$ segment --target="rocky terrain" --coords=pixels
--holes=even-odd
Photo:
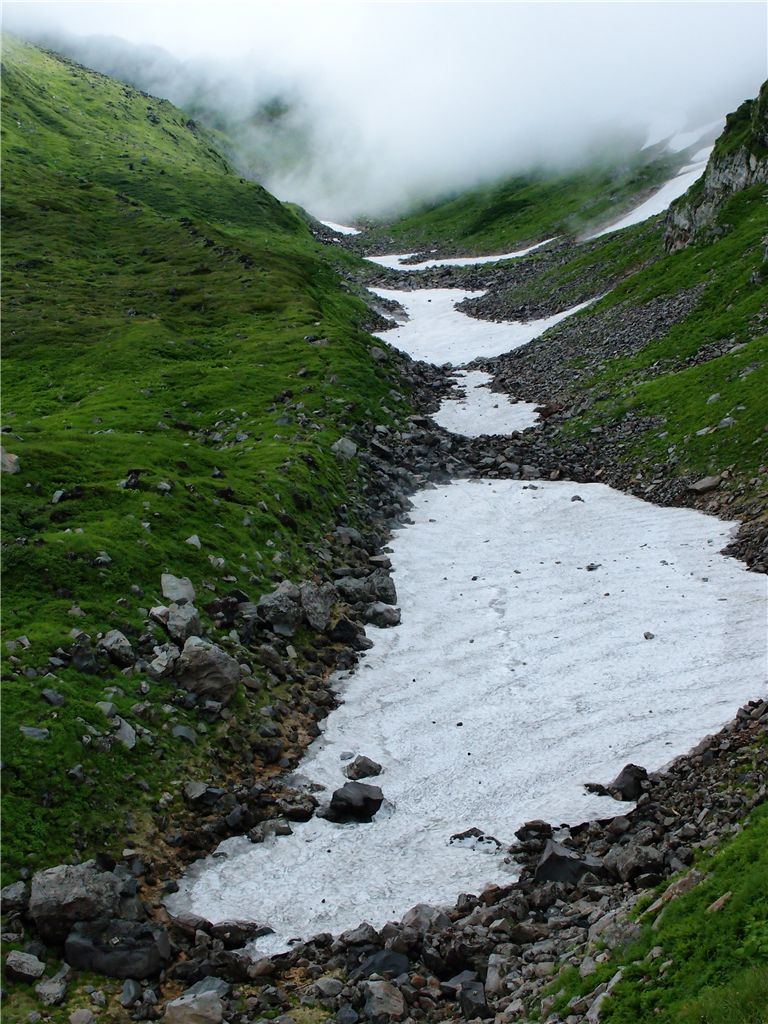
[[[371,644],[365,626],[396,628],[401,614],[386,547],[394,529],[408,523],[410,496],[422,488],[462,478],[598,481],[661,504],[683,504],[746,521],[729,552],[757,571],[768,571],[763,471],[749,478],[735,462],[710,476],[685,470],[684,451],[636,454],[637,439],[664,430],[662,419],[630,410],[611,428],[570,429],[601,400],[603,385],[594,380],[612,361],[636,357],[693,315],[705,289],[698,283],[637,301],[630,297],[560,325],[521,350],[475,363],[495,376],[495,389],[540,404],[541,426],[525,433],[467,438],[447,433],[429,418],[454,385],[448,372],[367,341],[358,366],[386,367],[387,400],[409,413],[343,418],[344,433],[330,439],[293,387],[270,396],[267,433],[298,423],[295,445],[321,434],[322,458],[301,448],[302,471],[355,481],[330,526],[306,538],[305,572],[286,571],[277,557],[262,575],[231,575],[222,557],[210,554],[203,576],[172,563],[150,584],[126,581],[119,603],[142,602],[140,628],[104,621],[104,629],[82,629],[78,593],[63,591],[73,623],[68,641],[38,655],[24,635],[6,643],[7,679],[37,687],[52,728],[69,699],[56,687],[65,673],[83,680],[77,707],[99,712],[98,727],[78,709],[80,736],[65,772],[85,805],[99,802],[101,789],[88,757],[153,750],[161,762],[168,736],[185,745],[189,758],[140,820],[115,820],[122,853],[89,857],[89,843],[73,827],[71,863],[21,870],[2,893],[9,1019],[30,1023],[165,1019],[170,1024],[247,1024],[276,1019],[288,1024],[470,1020],[596,1022],[628,972],[670,972],[675,965],[662,944],[627,953],[675,902],[718,882],[706,867],[708,853],[754,828],[748,816],[765,802],[768,701],[753,700],[725,728],[656,774],[629,764],[616,780],[583,779],[605,798],[605,817],[568,828],[535,821],[524,823],[509,854],[521,867],[517,882],[460,896],[453,908],[418,907],[378,930],[366,923],[340,936],[322,935],[271,958],[252,957],[247,944],[269,926],[234,920],[215,924],[189,914],[172,916],[164,905],[183,869],[232,835],[257,843],[290,834],[292,825],[322,813],[336,821],[368,822],[383,802],[375,761],[359,756],[327,806],[287,780],[337,702],[333,673],[354,667]],[[609,291],[653,263],[644,247],[660,241],[659,225],[639,230],[640,255],[602,260],[603,244],[558,240],[522,261],[496,268],[439,268],[409,275],[363,265],[345,271],[347,287],[362,296],[367,286],[484,288],[488,293],[463,305],[471,316],[500,320],[543,316]],[[249,439],[232,408],[209,425],[173,423],[189,441],[217,444],[217,458]],[[244,273],[258,269],[255,260],[232,245],[222,246],[182,219],[183,235]],[[672,369],[702,367],[745,346],[730,335],[678,357]],[[276,520],[291,537],[313,508],[296,489],[291,511],[280,500]],[[300,382],[331,342],[324,334],[301,334]],[[675,239],[693,239],[710,214],[670,214]],[[239,497],[216,465],[205,476],[216,481],[216,516]],[[362,317],[360,330],[380,329],[395,307],[377,298]],[[49,739],[49,728],[31,718],[19,730],[27,751]],[[119,483],[129,501],[144,486],[138,464]],[[138,772],[126,772],[124,788],[145,794],[153,789]],[[59,487],[48,504],[65,507],[85,494]],[[732,893],[715,893],[706,911],[718,915]],[[58,780],[52,772],[44,806],[56,806]],[[90,566],[103,573],[114,559],[102,550]],[[671,369],[660,360],[643,378],[652,381]],[[6,452],[5,471],[19,475],[18,458]],[[191,532],[183,544],[199,552],[201,536]],[[343,243],[353,251],[366,243],[356,235]],[[752,168],[743,185],[765,180]],[[542,283],[564,277],[559,292]],[[704,184],[722,191],[722,177]],[[326,228],[317,237],[339,242]],[[190,504],[201,494],[189,483]],[[499,845],[483,834],[466,837]]]

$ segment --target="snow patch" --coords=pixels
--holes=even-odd
[[[493,392],[488,387],[492,380],[491,375],[480,371],[467,371],[454,374],[455,379],[466,392],[465,398],[449,398],[443,401],[437,413],[432,417],[436,423],[453,433],[468,437],[477,437],[485,435],[505,435],[531,428],[539,421],[535,404],[522,402],[512,403],[507,395]]]
[[[360,230],[352,227],[325,220],[321,220],[318,222],[329,228],[335,232],[342,235],[358,235],[362,233]]]
[[[413,272],[438,267],[447,267],[451,266],[460,267],[495,263],[507,260],[520,258],[554,240],[550,238],[529,247],[506,254],[485,256],[472,256],[426,260],[412,264],[403,264],[403,261],[413,257],[417,253],[396,254],[366,257],[369,261],[386,268],[409,272]]]
[[[456,309],[456,305],[466,298],[482,296],[485,292],[454,289],[425,289],[410,291],[382,289],[370,289],[375,295],[398,302],[405,309],[408,319],[396,327],[376,335],[413,357],[439,365],[449,363],[460,366],[479,356],[495,356],[515,349],[529,342],[557,323],[590,304],[590,300],[554,315],[525,323],[516,321],[501,323],[476,319]]]
[[[460,892],[478,892],[488,883],[510,881],[515,871],[502,854],[491,855],[450,840],[451,835],[474,827],[508,845],[521,822],[536,817],[560,824],[625,812],[631,806],[585,793],[584,781],[610,781],[627,761],[655,770],[726,722],[744,701],[764,695],[766,579],[718,553],[735,525],[687,509],[660,508],[598,484],[465,481],[421,492],[414,497],[413,524],[395,535],[391,550],[403,619],[399,628],[369,631],[376,643],[356,673],[338,682],[344,702],[329,718],[302,763],[302,775],[326,787],[325,797],[345,782],[342,755],[349,750],[371,756],[384,766],[377,783],[389,801],[370,824],[335,825],[321,818],[293,826],[293,835],[253,845],[241,838],[221,844],[225,858],[209,858],[191,870],[168,902],[172,911],[189,910],[213,921],[248,919],[270,924],[276,933],[255,942],[260,954],[285,949],[292,938],[345,930],[366,920],[379,927],[419,902],[452,903]]]
[[[591,240],[642,222],[668,209],[672,202],[684,194],[705,172],[711,148],[700,151],[699,156],[706,154],[699,162],[689,164],[675,177],[662,186],[644,202],[619,219],[598,231],[585,236],[584,240]]]

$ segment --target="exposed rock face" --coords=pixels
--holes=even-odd
[[[105,651],[112,661],[121,666],[128,666],[133,664],[136,659],[133,649],[130,643],[123,633],[118,630],[111,630],[99,641],[98,646],[101,650]]]
[[[119,909],[121,885],[120,879],[111,872],[99,871],[92,860],[79,865],[61,865],[35,873],[32,881],[29,908],[29,912],[41,937],[46,941],[59,942],[64,939],[75,922],[115,916]]]
[[[684,247],[703,232],[714,227],[721,208],[730,195],[755,185],[768,183],[768,83],[765,83],[756,99],[747,101],[727,117],[725,131],[717,143],[702,181],[671,207],[667,215],[665,227],[665,246],[668,251],[675,251]]]
[[[186,640],[182,653],[175,665],[176,678],[182,687],[201,696],[228,703],[236,692],[241,676],[239,663],[219,647],[194,635]]]

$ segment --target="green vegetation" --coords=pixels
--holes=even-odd
[[[603,1007],[601,1019],[611,1024],[764,1024],[768,1019],[768,898],[765,885],[768,869],[768,806],[763,805],[753,812],[743,831],[723,844],[719,852],[700,855],[697,865],[707,877],[691,891],[669,902],[657,919],[655,929],[646,914],[641,939],[617,953],[590,976],[582,980],[574,968],[563,973],[552,986],[559,995],[554,1010],[562,1012],[570,998],[587,994],[622,968],[622,978]],[[708,910],[719,899],[729,893],[720,909]]]
[[[720,214],[721,234],[713,240],[701,241],[670,255],[659,256],[651,265],[626,279],[594,308],[594,314],[627,301],[637,306],[659,296],[673,296],[689,288],[703,288],[693,311],[666,334],[633,356],[607,361],[598,373],[580,383],[602,397],[588,414],[569,423],[569,430],[583,431],[597,424],[610,427],[628,412],[662,418],[664,427],[647,432],[627,454],[633,458],[650,458],[663,461],[669,453],[679,458],[679,472],[709,473],[735,464],[740,474],[751,475],[766,462],[765,416],[764,397],[768,388],[768,342],[765,313],[766,268],[761,243],[768,227],[768,213],[760,185],[731,196]],[[723,420],[733,420],[729,425],[718,427]]]
[[[379,237],[393,238],[403,250],[420,250],[436,246],[465,253],[489,253],[509,251],[523,243],[531,243],[556,235],[577,235],[588,227],[618,217],[645,192],[652,190],[673,175],[680,159],[661,158],[650,162],[636,156],[560,174],[543,173],[512,178],[497,184],[481,187],[414,212],[394,222],[376,227],[367,236],[374,241]]]
[[[137,677],[84,675],[47,664],[57,646],[68,646],[70,630],[120,629],[133,639],[144,629],[147,608],[158,602],[161,571],[189,576],[209,600],[238,586],[255,599],[284,574],[294,576],[311,564],[308,547],[335,522],[335,509],[354,494],[356,470],[333,457],[329,445],[357,422],[392,422],[407,409],[387,367],[370,359],[365,306],[342,286],[333,268],[298,217],[262,189],[235,176],[205,134],[172,105],[9,38],[4,45],[3,114],[5,341],[4,448],[19,456],[21,473],[4,477],[4,673],[4,837],[6,874],[117,843],[130,810],[128,833],[140,831],[150,806],[179,771],[216,760],[216,742],[195,748],[169,734],[165,706],[173,686],[157,683],[141,697]],[[139,699],[151,705],[145,716],[157,742],[140,742],[133,751],[101,748],[104,718],[94,704],[107,696],[125,716]],[[46,686],[59,691],[67,705],[53,709],[40,698]],[[23,739],[20,725],[50,729],[46,740]],[[90,785],[72,781],[65,772],[80,762]],[[200,537],[200,550],[185,542],[193,533]]]

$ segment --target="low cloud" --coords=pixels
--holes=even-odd
[[[316,214],[338,220],[393,211],[410,203],[537,166],[560,167],[581,164],[608,146],[640,146],[650,128],[658,135],[714,120],[755,94],[766,74],[766,6],[761,3],[353,3],[15,3],[5,3],[5,27],[166,98],[226,128],[235,143],[237,161],[283,199],[296,201]]]

